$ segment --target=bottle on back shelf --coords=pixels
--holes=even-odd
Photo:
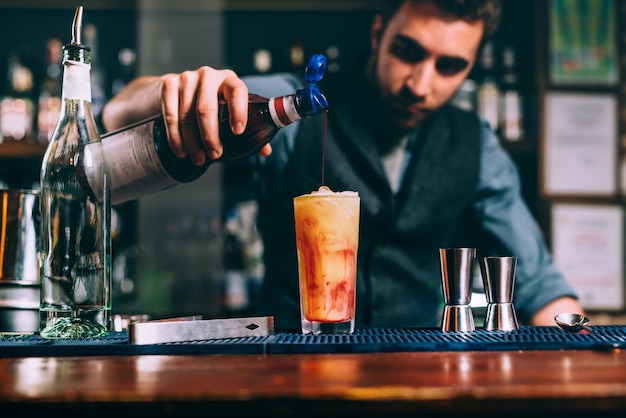
[[[99,56],[99,46],[98,29],[96,25],[92,23],[86,23],[83,27],[83,33],[84,43],[90,47],[91,71],[91,78],[92,108],[94,114],[100,114],[108,98],[106,92],[105,83],[106,75],[103,67],[101,64]]]
[[[39,90],[37,118],[37,129],[38,143],[47,144],[58,120],[61,109],[61,101],[62,79],[63,74],[62,65],[62,52],[63,44],[59,39],[51,38],[46,45],[46,58],[47,64],[45,77]]]
[[[239,236],[242,247],[243,257],[246,276],[249,312],[254,312],[260,305],[261,290],[265,273],[265,267],[263,259],[264,253],[264,246],[261,234],[257,226],[257,222],[258,206],[256,200],[249,200],[238,203],[235,209],[239,223]]]
[[[471,111],[477,111],[477,83],[473,79],[467,78],[462,84],[459,88],[455,94],[452,99],[452,104],[464,110]]]
[[[118,72],[111,85],[111,96],[115,95],[129,82],[135,77],[136,55],[136,51],[131,48],[121,48],[118,53]]]
[[[488,122],[494,131],[497,131],[499,127],[499,110],[500,92],[495,75],[494,47],[492,42],[489,42],[484,45],[480,58],[480,64],[482,72],[482,78],[477,91],[478,110],[480,115]]]
[[[244,247],[241,236],[241,230],[237,212],[233,210],[226,214],[224,226],[223,255],[223,260],[224,274],[222,286],[223,286],[223,313],[227,315],[244,314],[249,307],[248,279],[245,268],[245,264]]]
[[[522,139],[523,135],[523,115],[522,100],[519,83],[519,77],[516,66],[515,53],[514,49],[510,46],[506,46],[503,50],[503,72],[501,80],[502,90],[500,105],[500,126],[503,139],[511,141],[516,141]]]
[[[254,70],[258,73],[266,73],[272,70],[272,54],[270,50],[262,48],[255,51],[253,55],[253,64]]]
[[[27,51],[15,51],[9,55],[8,70],[7,94],[2,99],[0,103],[0,137],[6,140],[10,139],[20,141],[30,138],[32,134],[35,109],[33,95],[35,91],[36,78],[34,68],[29,63]]]
[[[80,31],[83,7],[79,6],[74,17],[71,42],[63,47],[62,109],[42,162],[40,178],[41,185],[40,196],[41,217],[40,272],[41,291],[40,312],[40,333],[42,337],[56,339],[94,337],[108,334],[111,322],[111,208],[107,166],[91,106],[90,64],[89,47],[81,43]]]
[[[189,158],[179,158],[174,155],[169,146],[163,116],[157,116],[146,121],[112,132],[102,135],[102,144],[110,164],[111,178],[111,198],[114,205],[138,198],[150,194],[199,178],[213,161],[209,159],[203,166],[194,165]],[[240,135],[234,135],[230,129],[227,102],[220,102],[219,109],[220,137],[223,145],[223,154],[218,161],[232,160],[252,155],[273,139],[280,129],[296,121],[322,113],[328,106],[326,98],[319,90],[316,84],[323,76],[326,66],[326,58],[322,55],[313,55],[305,71],[305,79],[310,84],[290,95],[268,98],[254,94],[249,94],[249,104],[248,123],[244,132]]]

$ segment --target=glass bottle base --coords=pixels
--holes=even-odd
[[[62,318],[57,318],[53,321],[47,323],[45,327],[41,329],[40,334],[41,337],[49,339],[69,339],[86,338],[103,337],[109,335],[109,329],[100,323],[85,318],[67,317]]]

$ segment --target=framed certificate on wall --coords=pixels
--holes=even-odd
[[[541,156],[541,193],[546,196],[571,196],[612,197],[618,193],[618,121],[617,98],[612,94],[552,92],[545,95],[545,125]]]
[[[623,237],[623,210],[620,205],[602,204],[560,204],[552,204],[551,212],[552,222],[551,221],[552,250],[555,263],[579,294],[582,306],[587,309],[609,310],[618,310],[624,308],[623,262],[624,258]]]

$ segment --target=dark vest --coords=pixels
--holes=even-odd
[[[357,191],[361,198],[360,238],[358,256],[357,301],[357,328],[372,327],[439,327],[443,304],[438,248],[471,244],[454,240],[455,232],[465,219],[465,215],[477,186],[479,168],[480,144],[478,119],[475,115],[450,106],[444,107],[423,124],[399,191],[395,196],[390,188],[368,121],[365,98],[359,92],[367,91],[361,85],[324,90],[329,100],[328,126],[325,155],[323,151],[324,115],[301,121],[297,137],[294,156],[289,161],[282,184],[271,184],[267,199],[259,205],[259,225],[265,241],[266,273],[263,292],[264,314],[274,315],[276,329],[299,330],[300,320],[293,212],[293,197],[316,190],[321,185],[323,157],[324,161],[324,183],[336,191],[348,190]]]

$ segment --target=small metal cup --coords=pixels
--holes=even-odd
[[[35,190],[17,189],[0,189],[0,332],[22,332],[27,333],[39,331],[39,311],[40,293],[38,244],[39,246],[39,192]]]
[[[38,254],[39,232],[39,192],[34,190],[14,189],[0,189],[0,285],[7,283],[18,284],[39,285],[39,259]],[[38,307],[39,297],[37,293],[36,302]]]
[[[483,257],[480,261],[480,266],[487,302],[488,302],[484,326],[484,329],[490,331],[494,330],[509,331],[515,330],[519,328],[518,322],[513,304],[513,291],[514,287],[517,258],[505,256],[497,257]]]
[[[473,316],[470,305],[473,276],[473,265],[476,253],[476,248],[440,248],[440,262],[443,294],[445,303],[442,322],[442,331],[455,331],[459,332],[474,331],[475,328]]]

